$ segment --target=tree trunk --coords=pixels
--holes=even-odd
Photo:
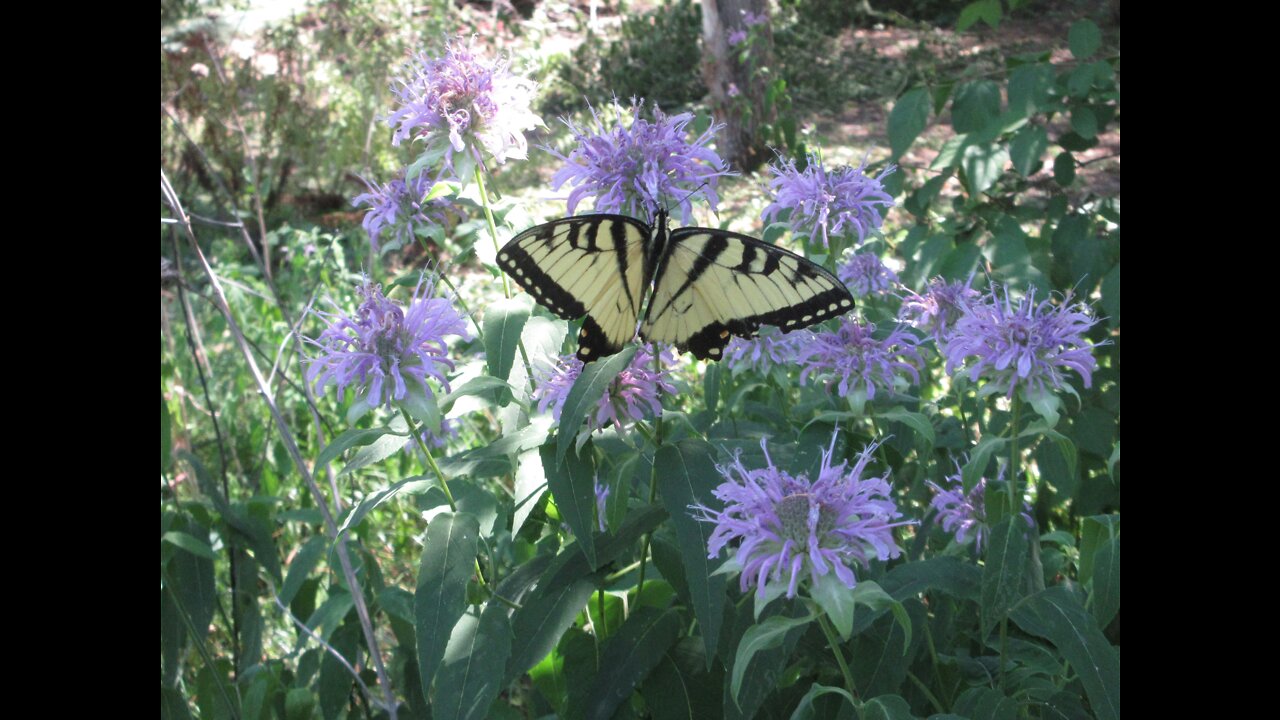
[[[769,21],[754,27],[755,36],[749,48],[746,63],[739,61],[745,45],[731,46],[728,41],[731,33],[748,29],[744,19],[744,11],[768,18],[767,0],[701,0],[704,39],[703,76],[711,95],[711,106],[716,120],[725,124],[725,129],[719,136],[719,154],[740,170],[749,171],[758,167],[769,159],[770,153],[760,133],[760,126],[774,122],[772,107],[766,114],[764,99],[772,57],[773,39]]]

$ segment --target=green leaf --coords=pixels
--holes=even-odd
[[[899,405],[887,410],[876,412],[877,417],[894,422],[899,422],[908,426],[927,443],[927,451],[932,449],[936,439],[933,427],[928,418],[922,414],[909,411]]]
[[[873,581],[862,581],[852,590],[852,599],[855,604],[865,606],[875,611],[887,609],[892,613],[896,621],[903,631],[905,638],[904,645],[910,645],[913,635],[913,629],[911,620],[902,604],[889,595],[879,584]]]
[[[673,609],[664,612],[652,607],[640,607],[635,609],[616,634],[610,637],[600,658],[598,672],[590,684],[584,685],[584,690],[578,698],[571,688],[569,718],[610,718],[621,704],[627,701],[634,690],[660,662],[679,635],[680,629],[679,613]]]
[[[1079,581],[1086,586],[1093,580],[1094,566],[1094,560],[1101,548],[1108,540],[1119,537],[1121,527],[1119,514],[1111,515],[1097,515],[1084,518],[1081,523],[1080,555],[1079,564]]]
[[[1015,170],[1024,177],[1029,177],[1037,172],[1042,165],[1042,158],[1049,145],[1049,139],[1046,129],[1039,125],[1030,124],[1019,130],[1012,139],[1009,146],[1009,152],[1011,161]]]
[[[1107,273],[1101,284],[1102,306],[1107,315],[1108,325],[1113,328],[1120,327],[1120,265],[1118,261],[1113,268]]]
[[[1008,103],[1010,111],[1022,117],[1028,117],[1051,108],[1055,102],[1050,93],[1055,81],[1053,70],[1049,65],[1041,63],[1020,66],[1012,71],[1008,83]]]
[[[570,446],[574,444],[578,433],[587,414],[594,408],[621,371],[628,367],[638,349],[638,345],[631,345],[618,353],[605,359],[587,363],[572,387],[562,408],[557,436],[556,457],[562,459]]]
[[[192,554],[210,560],[216,560],[217,556],[207,540],[202,540],[184,532],[176,531],[170,531],[162,534],[162,542],[167,542]]]
[[[1001,102],[1001,88],[996,82],[989,80],[981,80],[963,84],[958,87],[952,105],[952,124],[957,134],[981,132],[1000,116]]]
[[[388,427],[366,429],[352,429],[345,431],[332,440],[320,453],[315,464],[317,471],[340,456],[350,448],[367,446],[387,435],[393,435],[399,438],[402,447],[408,436],[402,430],[398,432]]]
[[[409,494],[417,494],[425,492],[431,488],[438,486],[438,481],[420,476],[414,476],[383,487],[365,497],[363,501],[349,512],[339,528],[338,535],[360,525],[369,512],[402,492]]]
[[[853,592],[836,577],[834,571],[821,576],[810,586],[810,595],[825,612],[842,638],[847,641],[852,634],[855,608]]]
[[[710,673],[705,670],[708,662],[702,651],[702,643],[695,638],[684,638],[666,652],[655,668],[650,672],[640,690],[654,720],[708,720],[722,717],[723,669],[717,662]]]
[[[988,631],[1014,607],[1023,597],[1023,581],[1030,556],[1029,529],[1025,520],[1018,514],[1003,520],[992,529],[987,550],[982,585],[982,626],[984,632]],[[990,497],[988,503],[1003,502],[1004,498]]]
[[[1115,616],[1120,607],[1120,538],[1116,537],[1105,541],[1094,556],[1094,565],[1091,609],[1099,627],[1106,627]]]
[[[931,102],[928,90],[924,88],[916,88],[899,97],[888,118],[888,130],[891,146],[891,160],[896,160],[902,156],[928,124]]]
[[[423,204],[442,197],[451,197],[457,195],[461,188],[461,184],[455,181],[445,180],[434,183],[421,200]]]
[[[708,543],[714,525],[696,519],[688,508],[697,504],[715,502],[712,493],[722,479],[713,462],[714,450],[702,441],[686,441],[675,445],[664,445],[658,451],[655,462],[663,503],[673,520],[695,616],[698,620],[707,659],[715,656],[724,614],[727,579],[723,576],[712,576],[716,566],[707,556]]]
[[[1118,720],[1120,716],[1120,663],[1118,653],[1106,640],[1094,619],[1083,609],[1066,586],[1054,586],[1033,595],[1011,613],[1011,618],[1023,631],[1048,639],[1070,664],[1083,685],[1093,711],[1098,720]]]
[[[428,526],[414,601],[419,678],[425,696],[430,698],[430,688],[455,626],[466,608],[466,589],[474,570],[479,537],[478,520],[469,513],[444,513],[435,517]]]
[[[312,573],[328,547],[328,539],[321,535],[316,535],[309,538],[298,550],[289,566],[284,583],[280,586],[279,599],[286,606],[291,604],[304,583]]]
[[[730,691],[732,698],[737,699],[741,694],[742,683],[749,665],[758,652],[780,647],[790,632],[806,625],[816,619],[812,614],[797,618],[775,615],[749,628],[743,635],[736,652],[731,678]]]
[[[1070,151],[1064,151],[1056,155],[1053,166],[1053,171],[1055,182],[1062,187],[1068,187],[1075,181],[1076,170],[1074,157]]]
[[[914,720],[916,716],[911,713],[910,707],[904,698],[897,695],[881,695],[866,702],[861,709],[860,720]]]
[[[514,485],[514,506],[512,534],[517,536],[547,487],[547,483],[539,449],[524,450],[518,457]]]
[[[327,720],[338,718],[349,697],[354,680],[347,668],[329,653],[325,652],[322,656],[317,684],[321,714]],[[350,663],[355,660],[360,631],[358,623],[354,621],[344,623],[330,639],[330,645]]]
[[[790,716],[790,720],[816,720],[818,716],[813,704],[816,699],[825,694],[838,694],[850,703],[850,707],[856,707],[857,703],[847,690],[837,687],[825,686],[815,682],[801,699],[796,708]]]
[[[594,449],[589,442],[578,451],[566,454],[561,461],[557,461],[554,449],[548,444],[541,447],[540,454],[548,486],[554,497],[558,510],[573,532],[577,544],[585,555],[592,570],[598,568],[593,537],[596,526],[594,515],[596,509],[594,492],[597,475],[594,457]]]
[[[966,146],[962,154],[961,165],[970,195],[978,195],[984,193],[993,186],[1003,173],[1005,165],[1010,161],[1009,150],[1001,143],[985,143]]]
[[[1101,43],[1101,34],[1097,25],[1088,19],[1082,19],[1075,22],[1070,29],[1068,39],[1070,51],[1076,60],[1083,60],[1091,56],[1098,51]]]
[[[531,301],[526,294],[513,298],[501,298],[486,306],[484,317],[484,341],[489,375],[503,381],[508,380],[514,363],[522,331],[531,313]]]
[[[970,453],[970,460],[962,467],[962,481],[966,493],[971,492],[978,482],[986,473],[992,456],[1005,448],[1008,439],[988,436],[979,442]]]
[[[437,691],[432,703],[433,718],[440,720],[479,720],[487,717],[491,706],[505,686],[497,669],[506,665],[512,645],[512,631],[506,608],[497,602],[490,602],[478,616],[473,608],[458,620],[449,639],[438,674]]]
[[[1098,130],[1098,122],[1097,117],[1091,108],[1082,105],[1078,105],[1071,108],[1070,115],[1070,125],[1073,131],[1082,137],[1090,140],[1096,137]]]
[[[882,582],[884,588],[896,599],[900,601],[933,590],[943,592],[962,600],[978,600],[981,587],[981,570],[974,564],[962,561],[958,558],[942,556],[920,561],[908,562],[895,567],[887,573]]]
[[[509,383],[487,375],[483,375],[472,378],[442,398],[440,402],[441,412],[447,413],[458,399],[467,396],[473,396],[491,399],[496,404],[506,404],[518,392]]]
[[[400,405],[413,418],[424,425],[424,429],[436,432],[440,431],[442,420],[438,404],[433,393],[429,391],[419,383],[408,383],[406,397],[400,401]]]
[[[359,449],[352,458],[339,472],[339,476],[348,474],[381,461],[403,450],[406,444],[411,441],[407,434],[397,434],[393,432],[385,432]],[[436,428],[440,428],[437,423]]]
[[[957,700],[954,709],[965,717],[995,720],[1017,720],[1018,704],[1012,699],[1006,696],[998,690],[985,687],[967,689]]]
[[[963,32],[980,20],[984,22],[993,28],[997,28],[1002,17],[1002,9],[999,0],[976,0],[963,8],[957,21],[957,31]]]

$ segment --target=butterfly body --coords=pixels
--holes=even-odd
[[[666,213],[660,211],[652,225],[626,216],[610,214],[583,215],[551,221],[518,234],[498,254],[499,265],[538,302],[563,319],[585,318],[579,336],[578,359],[588,362],[617,352],[638,333],[642,340],[672,344],[700,359],[719,359],[732,336],[752,336],[762,324],[775,325],[788,332],[843,314],[854,306],[852,295],[834,275],[803,257],[746,235],[716,229],[688,227],[669,232]]]

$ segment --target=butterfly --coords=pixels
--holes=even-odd
[[[638,333],[644,341],[671,344],[702,359],[720,359],[732,335],[750,337],[765,323],[790,332],[846,313],[854,305],[852,294],[834,275],[804,257],[749,236],[717,229],[686,226],[669,232],[667,212],[659,210],[652,225],[618,214],[594,214],[557,219],[519,233],[497,253],[498,265],[540,304],[567,321],[584,318],[579,334],[577,357],[585,363],[616,353]]]

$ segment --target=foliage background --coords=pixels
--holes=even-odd
[[[796,626],[752,660],[747,698],[725,699],[742,638],[757,622],[732,581],[722,594],[720,642],[706,642],[708,618],[691,599],[689,564],[699,556],[674,491],[647,503],[649,467],[679,456],[696,464],[688,482],[704,491],[721,479],[700,456],[724,461],[736,447],[759,461],[755,438],[769,434],[778,464],[807,469],[838,425],[845,457],[874,437],[892,436],[882,451],[901,505],[926,522],[901,539],[909,561],[875,568],[868,575],[892,600],[858,610],[856,632],[842,647],[856,677],[861,717],[1105,717],[1119,694],[1119,11],[1092,3],[900,2],[867,14],[842,1],[796,1],[774,6],[775,59],[802,147],[821,148],[832,163],[896,160],[891,188],[899,203],[871,247],[896,268],[904,287],[923,291],[931,278],[989,277],[1017,288],[1072,290],[1104,319],[1093,333],[1099,366],[1092,386],[1066,401],[1062,418],[1021,447],[1040,537],[1009,557],[976,556],[954,543],[928,518],[929,488],[962,463],[969,475],[995,476],[998,439],[1010,423],[1008,408],[952,387],[939,370],[909,394],[860,415],[793,376],[738,374],[713,365],[687,366],[677,375],[679,395],[667,399],[668,450],[597,437],[599,470],[616,491],[595,563],[586,566],[550,494],[517,508],[520,458],[543,443],[508,400],[492,392],[458,397],[457,432],[440,453],[440,464],[488,547],[473,549],[487,576],[530,607],[561,577],[578,601],[546,604],[568,623],[526,667],[486,673],[488,684],[456,683],[457,698],[487,702],[456,714],[480,717],[592,716],[596,692],[627,689],[611,714],[679,718],[667,702],[683,686],[695,717],[849,715],[855,706],[812,688],[842,685],[826,639],[814,624]],[[162,717],[428,716],[417,647],[428,637],[415,607],[435,538],[446,532],[440,493],[417,457],[371,416],[349,427],[339,400],[308,391],[302,361],[325,297],[347,308],[362,270],[390,286],[431,262],[446,268],[471,309],[493,303],[497,281],[477,256],[490,239],[475,201],[430,243],[373,254],[351,201],[366,177],[385,177],[407,163],[380,120],[392,103],[387,83],[411,50],[439,51],[447,34],[471,34],[513,56],[541,84],[540,111],[548,125],[531,142],[565,148],[569,138],[555,116],[586,117],[586,104],[635,95],[707,118],[697,72],[699,7],[683,0],[661,7],[583,7],[561,3],[480,6],[361,0],[235,10],[193,2],[162,2],[162,169],[195,222],[196,237],[222,287],[216,289],[176,225],[162,224],[161,474],[162,528]],[[530,161],[491,168],[497,220],[509,234],[564,212],[548,191],[552,157],[534,149]],[[727,184],[720,215],[702,221],[772,238],[759,221],[767,175],[753,173]],[[485,628],[486,589],[465,577],[452,591]],[[638,594],[635,564],[643,535],[654,529],[647,595]],[[455,347],[465,378],[486,373],[478,340]],[[869,302],[864,318],[891,323],[894,306]],[[267,404],[249,368],[245,347],[271,393]],[[1081,666],[1082,653],[1104,656],[1094,676]],[[765,614],[800,616],[797,607],[775,602]],[[371,634],[387,667],[379,674],[369,652]],[[510,658],[526,637],[517,613]],[[462,653],[489,668],[509,661]],[[1017,588],[1001,596],[992,584],[1003,577]],[[636,672],[600,680],[606,667]],[[348,543],[334,543],[335,526],[349,533]],[[238,344],[226,311],[244,334]]]

